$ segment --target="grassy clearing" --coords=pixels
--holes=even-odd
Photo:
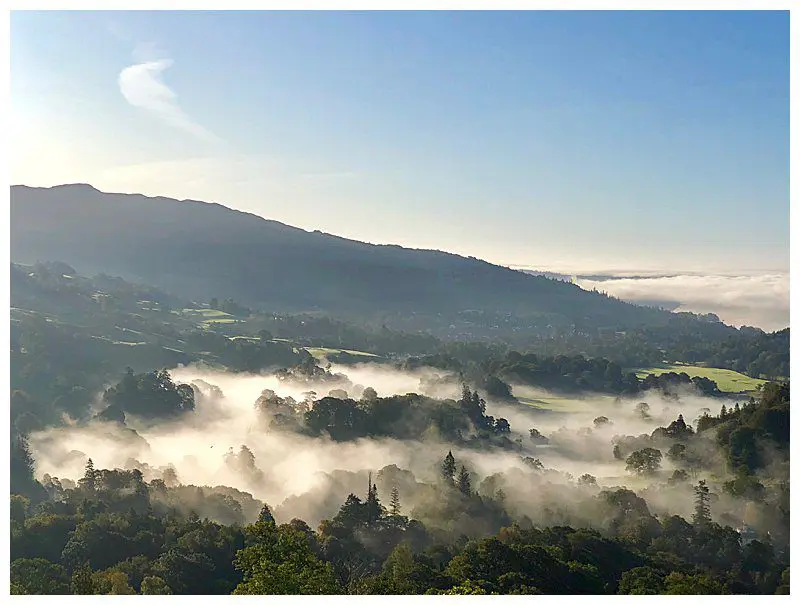
[[[186,309],[182,309],[182,313],[186,315],[198,315],[208,319],[214,318],[233,317],[229,314],[216,309],[196,308]]]
[[[329,355],[332,355],[340,353],[346,353],[354,356],[369,357],[378,357],[378,356],[370,353],[352,350],[338,349],[319,347],[307,347],[306,351],[316,358],[321,359],[325,358]]]
[[[635,370],[637,377],[643,378],[652,373],[657,375],[669,372],[685,373],[692,377],[705,377],[716,382],[721,392],[736,393],[753,391],[768,381],[749,377],[733,370],[677,363],[677,364]]]
[[[121,341],[115,340],[102,336],[91,335],[91,338],[111,343],[111,344],[129,346],[138,346],[147,345],[147,342],[139,342]]]
[[[243,320],[239,320],[228,318],[223,317],[221,318],[204,319],[202,323],[209,324],[229,324],[238,323]]]
[[[568,413],[589,412],[597,408],[597,404],[602,400],[613,401],[614,397],[602,396],[597,396],[590,398],[578,398],[567,396],[552,396],[533,398],[517,396],[517,399],[524,404],[538,409],[551,411],[561,413]]]

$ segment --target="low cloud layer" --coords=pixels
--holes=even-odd
[[[779,330],[789,326],[789,274],[771,274],[734,276],[720,275],[679,275],[639,277],[579,278],[576,283],[584,289],[596,289],[630,302],[664,303],[661,305],[677,311],[689,311],[699,313],[715,313],[726,323],[739,327],[743,325],[755,326],[767,331]]]
[[[573,480],[586,472],[596,477],[600,487],[626,486],[645,490],[648,484],[626,472],[624,462],[613,458],[613,444],[623,435],[644,436],[682,415],[690,423],[707,407],[716,410],[723,401],[687,395],[674,402],[650,393],[631,400],[591,394],[568,402],[569,413],[487,401],[487,413],[510,420],[512,431],[510,437],[519,444],[517,450],[480,450],[458,447],[431,439],[423,441],[367,438],[341,443],[325,438],[312,438],[267,427],[253,405],[264,388],[301,401],[310,388],[322,396],[337,385],[289,384],[270,376],[225,373],[192,366],[170,372],[177,383],[194,383],[201,391],[195,412],[171,421],[145,422],[128,417],[129,428],[104,421],[49,429],[31,434],[30,443],[36,462],[36,474],[75,480],[81,476],[89,456],[98,468],[140,468],[147,480],[163,477],[171,467],[183,485],[228,486],[249,493],[270,505],[283,522],[299,515],[312,525],[335,514],[349,492],[363,493],[367,474],[396,465],[395,471],[377,473],[378,485],[385,492],[402,480],[404,505],[424,516],[430,494],[424,483],[436,482],[443,456],[451,449],[457,460],[475,474],[475,488],[497,473],[504,473],[503,487],[515,512],[546,523],[543,510],[568,509],[589,523],[599,522],[590,509],[582,513],[573,498],[583,493]],[[458,381],[447,384],[427,380],[434,371],[403,372],[370,364],[358,367],[333,367],[348,376],[352,396],[365,386],[372,386],[380,396],[420,391],[432,396],[458,398]],[[671,491],[653,502],[655,511],[684,513],[691,510],[691,489]],[[530,387],[514,386],[515,393],[528,399],[547,398],[552,394]],[[547,470],[533,474],[523,457],[538,458]],[[531,439],[529,429],[535,428],[550,441],[543,444]],[[644,400],[650,405],[648,415],[637,412],[637,405]],[[594,419],[602,415],[611,422],[595,427]],[[672,470],[665,459],[664,471]]]

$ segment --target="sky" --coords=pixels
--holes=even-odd
[[[212,201],[310,230],[316,229],[360,240],[450,251],[497,263],[571,272],[613,270],[742,275],[787,273],[789,262],[789,20],[787,12],[538,12],[366,13],[12,12],[11,22],[12,183],[42,186],[85,181],[102,190]]]

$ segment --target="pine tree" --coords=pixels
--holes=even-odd
[[[456,469],[456,463],[451,451],[449,451],[443,462],[442,467],[442,474],[445,479],[451,483],[455,482],[454,481]]]
[[[277,524],[268,506],[264,505],[259,514],[258,522],[260,523],[263,522],[270,523],[274,525]]]
[[[703,527],[711,523],[710,500],[710,493],[705,480],[701,480],[694,489],[695,493],[695,511],[693,517],[693,524],[698,527]]]
[[[738,414],[740,411],[740,407],[738,401],[735,404],[734,409],[734,413]]]
[[[462,494],[469,496],[471,493],[471,488],[469,474],[463,464],[460,469],[458,480],[458,487]]]
[[[83,483],[86,489],[90,491],[94,491],[96,481],[97,473],[94,468],[93,462],[90,457],[85,468],[85,475],[84,473]]]
[[[720,415],[720,419],[722,419],[724,420],[727,415],[727,409],[725,405],[723,404],[721,408]]]
[[[366,504],[367,506],[367,520],[370,524],[379,518],[381,513],[380,504],[377,491],[377,486],[372,483],[371,474],[370,471],[368,479],[368,492]]]
[[[399,516],[401,510],[399,493],[398,489],[395,485],[391,491],[390,504],[390,511],[393,516]]]
[[[466,383],[462,383],[462,396],[460,402],[463,407],[467,407],[472,401],[472,393],[470,389]]]

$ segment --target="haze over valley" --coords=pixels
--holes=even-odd
[[[790,594],[790,354],[788,246],[788,12],[596,12],[34,12],[12,14],[13,183],[10,189],[10,593],[14,595],[577,595]]]

